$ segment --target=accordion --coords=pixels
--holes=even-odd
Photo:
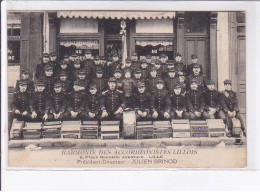
[[[16,119],[14,119],[12,123],[12,126],[10,132],[10,139],[21,139],[22,137],[22,132],[24,124],[24,121],[19,121]]]
[[[137,122],[136,130],[137,132],[137,139],[152,139],[153,137],[154,127],[152,121],[143,121],[141,122]]]
[[[196,120],[194,121],[190,121],[191,135],[193,137],[208,137],[209,135],[208,130],[208,126],[206,121],[200,120]]]
[[[221,119],[208,119],[207,121],[209,133],[209,137],[225,137],[226,131],[225,125],[223,120]]]
[[[133,111],[128,111],[123,113],[123,137],[126,138],[135,138],[136,134],[136,119],[135,112]]]
[[[24,139],[40,139],[41,137],[42,123],[40,122],[27,122],[26,121],[25,126],[23,129],[23,135]]]
[[[45,122],[42,129],[42,134],[43,138],[60,138],[61,136],[61,121],[55,121],[51,122]]]
[[[120,128],[119,130],[120,121],[102,121],[101,124],[101,139],[119,139],[119,134]]]
[[[80,137],[83,139],[98,139],[98,130],[99,128],[98,121],[83,121],[81,126],[80,133]]]
[[[62,138],[73,138],[75,139],[80,138],[80,133],[81,121],[63,121],[61,128],[61,134]]]
[[[238,119],[234,117],[233,119],[232,117],[232,132],[234,137],[241,137],[241,131],[242,133],[241,124],[240,120],[238,120]]]
[[[191,134],[190,123],[188,119],[179,119],[177,120],[172,120],[173,137],[180,138],[192,137],[191,136]]]
[[[172,137],[172,130],[170,121],[154,121],[153,124],[154,128],[153,137],[156,138],[168,138]]]

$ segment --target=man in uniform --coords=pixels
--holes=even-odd
[[[86,94],[88,93],[88,89],[90,82],[88,78],[86,77],[86,73],[84,69],[81,69],[78,75],[78,80],[81,86],[80,90],[84,93]]]
[[[136,120],[138,121],[143,120],[148,120],[152,118],[151,115],[151,111],[150,111],[153,107],[152,101],[151,99],[151,95],[146,91],[146,87],[144,82],[139,82],[138,85],[138,89],[136,93],[134,95],[134,108],[136,116]]]
[[[196,54],[192,54],[194,55],[191,55],[191,60],[192,62],[189,66],[188,64],[187,71],[188,76],[193,74],[193,67],[197,64],[198,58]],[[203,74],[203,72],[202,65],[199,65],[201,70],[200,73],[202,76]]]
[[[114,72],[114,78],[116,79],[116,83],[117,89],[122,90],[122,84],[124,77],[123,79],[122,73],[120,69],[116,69]]]
[[[12,109],[14,116],[14,118],[17,118],[17,120],[22,121],[29,121],[31,117],[30,110],[29,105],[30,107],[30,103],[31,93],[27,90],[28,85],[27,81],[23,80],[20,80],[18,84],[18,88],[19,88],[13,95],[13,104]]]
[[[216,115],[219,111],[220,107],[219,96],[219,92],[216,90],[215,83],[213,80],[209,79],[207,83],[207,88],[204,94],[205,100],[205,110],[203,114],[203,117],[206,119],[215,119],[217,115]]]
[[[131,60],[130,59],[126,59],[124,67],[123,65],[122,68],[121,68],[123,72],[124,75],[126,71],[126,70],[130,72],[131,76],[132,76],[133,69]]]
[[[110,73],[110,77],[114,77],[113,76],[115,72],[115,71],[120,69],[122,64],[121,63],[119,60],[119,57],[117,53],[113,55],[112,60],[113,60],[111,64],[109,64],[109,70],[110,68],[109,72],[110,71],[109,75]]]
[[[58,68],[57,73],[58,76],[61,71],[66,72],[67,76],[67,79],[71,81],[72,79],[71,70],[70,72],[69,62],[68,62],[64,60],[62,60],[59,64],[59,68],[58,66],[57,70]]]
[[[167,66],[168,66],[167,59],[167,55],[163,53],[163,54],[160,55],[160,60],[162,68],[162,78],[163,80],[166,76],[168,71]]]
[[[49,64],[49,62],[50,58],[48,53],[44,53],[42,57],[42,63],[41,63],[36,66],[36,70],[35,75],[36,79],[40,79],[41,78],[44,76],[44,69],[45,65]]]
[[[135,83],[135,86],[137,86],[139,82],[143,82],[146,83],[144,79],[142,78],[142,74],[140,69],[135,69],[134,71],[134,75],[133,79]]]
[[[171,96],[171,104],[172,108],[171,117],[173,119],[189,119],[189,115],[187,111],[187,107],[186,98],[185,96],[181,94],[182,90],[182,88],[180,84],[179,83],[175,85],[174,90],[174,95]]]
[[[245,126],[242,118],[240,114],[238,106],[238,102],[236,92],[232,91],[231,81],[229,80],[225,80],[224,83],[225,90],[221,93],[220,99],[221,109],[222,109],[219,114],[220,118],[224,120],[227,125],[228,129],[228,135],[229,137],[232,136],[232,118],[236,118],[240,121],[241,125],[242,133],[243,131],[244,136],[246,136]]]
[[[148,66],[148,68],[152,68],[152,57],[149,53],[146,57],[146,61]]]
[[[97,88],[95,84],[91,84],[89,88],[89,93],[87,97],[86,106],[85,108],[86,112],[86,119],[89,120],[99,120],[101,115],[100,116],[101,103],[101,99],[99,95],[97,95]]]
[[[189,111],[190,119],[193,120],[198,120],[202,119],[203,114],[205,107],[205,99],[202,92],[198,89],[198,84],[196,79],[192,79],[194,80],[191,80],[190,88],[191,88],[189,92],[188,92],[186,96],[187,98],[187,106]]]
[[[32,80],[30,80],[29,73],[26,69],[24,69],[21,71],[21,75],[20,80],[17,80],[16,85],[15,91],[19,91],[20,90],[20,86],[19,88],[20,84],[18,84],[22,81],[26,81],[27,83],[27,91],[31,93],[35,92],[34,91],[34,84]]]
[[[47,100],[49,95],[45,92],[45,86],[44,81],[40,79],[37,83],[36,86],[36,90],[30,100],[30,107],[31,117],[33,121],[46,121],[48,118],[48,110],[49,112],[48,100]]]
[[[133,69],[139,69],[140,67],[140,61],[138,61],[138,54],[135,52],[134,52],[131,57],[131,61]]]
[[[60,84],[61,82],[62,93],[65,93],[63,94],[68,95],[72,90],[72,84],[70,80],[68,80],[67,76],[67,72],[65,71],[61,71],[59,74]]]
[[[54,85],[54,93],[50,96],[49,103],[49,110],[48,120],[63,120],[68,119],[70,115],[66,108],[66,96],[62,91],[62,85],[60,81],[56,81]]]
[[[157,120],[164,119],[170,119],[170,115],[171,105],[170,97],[164,87],[164,83],[162,79],[158,79],[156,86],[156,88],[157,88],[155,93],[152,97],[152,103],[154,106],[152,113],[152,118]]]
[[[147,60],[143,60],[140,66],[141,74],[142,74],[142,78],[146,81],[147,81],[149,77],[150,71],[148,67],[148,65],[146,61]]]
[[[166,64],[164,66],[164,70],[162,75],[162,79],[166,79],[168,76],[169,71],[170,69],[174,69],[174,64],[172,60],[168,60]]]
[[[150,78],[148,80],[148,89],[151,95],[154,95],[156,91],[156,85],[158,81],[159,78],[157,76],[157,71],[155,67],[152,67],[150,73]]]
[[[175,58],[175,62],[174,65],[175,71],[176,71],[178,75],[180,75],[184,72],[186,72],[186,66],[183,64],[181,54],[178,52]]]
[[[125,70],[125,75],[124,75],[125,77],[122,82],[122,89],[124,94],[125,104],[127,108],[132,108],[133,106],[133,98],[132,98],[135,91],[135,87],[136,87],[134,80],[131,77],[131,71],[128,69]]]
[[[162,78],[163,72],[164,74],[164,69],[162,65],[160,60],[155,60],[154,63],[154,67],[156,68],[157,72],[157,77]]]
[[[45,92],[49,95],[53,93],[54,92],[54,88],[52,87],[54,87],[55,77],[53,75],[53,67],[51,65],[47,65],[44,67],[45,71],[45,75],[42,79],[44,80],[45,86]]]
[[[85,53],[85,59],[83,63],[83,67],[85,70],[87,79],[91,82],[93,78],[93,70],[94,62],[91,51],[89,50],[88,49]]]
[[[109,89],[103,93],[102,100],[102,106],[101,108],[102,112],[101,119],[104,120],[115,120],[113,119],[121,120],[122,118],[122,114],[125,107],[124,100],[122,93],[122,92],[116,89],[116,82],[115,78],[110,78],[108,83],[109,87]]]
[[[80,60],[76,60],[73,62],[73,66],[71,66],[72,79],[74,82],[77,78],[78,80],[78,75],[81,70],[83,69],[83,65],[81,64]]]
[[[57,77],[57,71],[59,67],[59,66],[56,53],[54,52],[50,54],[50,64],[53,68],[53,71],[54,77]]]
[[[102,92],[104,92],[105,91],[107,87],[107,83],[106,79],[103,78],[103,71],[101,70],[97,70],[96,76],[97,77],[93,79],[92,84],[96,85],[97,89],[97,93],[101,98]]]
[[[207,83],[207,80],[205,76],[204,78],[203,74],[202,76],[200,72],[201,72],[200,66],[197,64],[196,63],[193,67],[193,74],[189,76],[187,80],[188,84],[188,88],[189,87],[191,83],[190,84],[191,80],[195,79],[197,80],[198,88],[201,92],[205,92],[206,87]]]
[[[175,69],[171,68],[173,69],[169,69],[168,71],[168,75],[166,79],[165,77],[165,86],[170,96],[173,96],[174,95],[174,91],[175,87],[179,81],[178,78],[177,76],[176,78],[176,74]]]
[[[68,105],[66,106],[68,107],[67,110],[69,111],[70,115],[70,119],[75,120],[80,120],[85,118],[86,117],[86,113],[84,110],[86,99],[86,95],[82,92],[80,90],[81,85],[80,84],[78,80],[75,80],[73,83],[73,91],[71,92],[67,101]]]

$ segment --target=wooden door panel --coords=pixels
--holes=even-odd
[[[195,40],[186,40],[185,50],[184,59],[184,63],[188,65],[191,64],[191,55],[194,54],[195,48]]]
[[[206,40],[198,40],[197,42],[195,54],[196,53],[198,57],[198,63],[202,65],[203,69],[203,74],[206,76],[208,76],[208,64],[207,60],[208,52]]]

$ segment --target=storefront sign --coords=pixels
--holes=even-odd
[[[136,43],[136,45],[139,45],[143,47],[150,45],[152,46],[156,46],[160,45],[165,46],[173,45],[173,42],[171,41],[149,41],[137,40]]]
[[[86,49],[84,48],[89,49],[99,49],[99,42],[98,40],[94,40],[78,41],[72,41],[68,40],[70,41],[61,41],[60,44],[62,46],[69,47],[73,45],[77,47],[77,48]]]

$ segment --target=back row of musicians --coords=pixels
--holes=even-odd
[[[50,54],[44,53],[42,63],[38,64],[36,68],[35,76],[37,80],[33,82],[27,70],[22,70],[21,77],[17,82],[14,96],[12,109],[15,117],[19,120],[28,121],[79,120],[121,120],[123,111],[130,109],[135,111],[137,120],[155,120],[186,119],[195,120],[219,118],[224,120],[228,127],[229,131],[228,135],[232,137],[232,118],[235,117],[240,120],[244,134],[245,136],[245,129],[244,124],[239,112],[236,94],[231,88],[231,80],[224,80],[225,91],[219,92],[217,90],[214,81],[208,79],[203,75],[202,66],[197,63],[197,55],[191,55],[192,63],[187,66],[183,64],[180,53],[176,55],[175,62],[168,60],[166,55],[162,54],[159,60],[152,60],[151,55],[147,55],[145,60],[139,61],[136,53],[133,54],[131,58],[126,60],[124,65],[119,61],[119,57],[115,54],[112,61],[107,61],[105,57],[98,56],[93,59],[91,52],[87,51],[85,55],[85,60],[79,60],[77,53],[70,56],[65,55],[62,61],[56,61],[57,57],[55,53]]]

